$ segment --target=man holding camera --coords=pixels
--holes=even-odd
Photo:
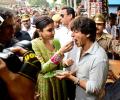
[[[13,45],[12,44],[16,43],[16,41],[11,41],[14,35],[15,31],[15,16],[12,10],[5,8],[1,8],[0,6],[0,100],[34,100],[35,92],[35,83],[37,76],[37,72],[40,70],[41,66],[40,62],[37,59],[32,51],[28,51],[25,49],[19,46],[15,47],[9,47]],[[19,56],[21,56],[23,57],[23,61],[22,62],[19,58]],[[20,63],[20,65],[22,66],[18,67]],[[6,53],[5,50],[8,50]],[[13,62],[13,64],[10,63]],[[6,48],[8,49],[5,49]],[[29,59],[26,59],[27,58]]]

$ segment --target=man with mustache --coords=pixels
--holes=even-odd
[[[109,59],[120,59],[120,56],[119,58],[120,54],[120,45],[119,40],[113,40],[113,39],[112,35],[106,33],[105,34],[103,30],[105,29],[105,22],[106,24],[105,17],[103,15],[98,13],[99,14],[96,14],[93,18],[94,22],[95,20],[97,30],[96,31],[96,39],[97,41],[100,45],[101,46],[104,48],[108,55]]]

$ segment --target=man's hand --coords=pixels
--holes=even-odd
[[[61,79],[68,78],[69,78],[72,73],[68,71],[63,71],[65,72],[57,73],[56,76],[57,78],[61,80]]]
[[[0,71],[5,68],[6,68],[6,66],[5,62],[1,59],[0,60]]]
[[[21,56],[23,56],[27,51],[27,50],[21,47],[17,46],[15,47],[8,48],[11,49],[9,50]]]
[[[67,59],[63,61],[63,65],[65,65],[67,67],[71,66],[72,64],[73,66],[74,61],[70,58]]]

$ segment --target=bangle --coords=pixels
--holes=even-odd
[[[74,81],[75,86],[76,85],[79,85],[80,80],[78,79],[80,78],[76,78]]]
[[[64,56],[64,54],[60,51],[57,52],[57,53],[62,56]]]
[[[56,53],[50,58],[53,63],[57,65],[60,63],[63,58],[63,55],[59,52]]]

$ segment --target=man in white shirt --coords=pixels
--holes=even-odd
[[[32,40],[34,35],[34,34],[36,30],[36,28],[31,25],[30,16],[26,14],[24,14],[23,16],[22,14],[21,21],[22,26],[21,24],[21,30],[24,31],[28,32]]]
[[[56,31],[55,30],[55,34],[54,38],[58,39],[60,42],[62,47],[63,46],[67,43],[67,42],[72,41],[71,33],[72,33],[70,29],[69,30],[69,25],[71,21],[75,18],[75,12],[73,8],[69,7],[63,7],[60,12],[61,16],[61,20],[62,24],[60,28]],[[65,81],[67,82],[67,86],[68,96],[69,100],[74,100],[75,94],[75,87],[72,81],[68,80],[69,81]],[[65,53],[64,60],[66,60],[67,59],[70,54],[71,56],[71,58],[69,59],[74,58],[74,52],[76,52],[76,49],[73,49],[76,47],[73,47],[72,51],[68,52],[70,53]],[[72,66],[70,66],[66,64],[66,65],[70,67],[66,69],[69,70],[75,69],[72,67],[74,67],[74,63]]]
[[[61,20],[62,24],[58,31],[56,32],[54,37],[58,39],[60,41],[61,45],[61,46],[65,45],[65,43],[72,40],[71,35],[71,31],[69,30],[69,26],[70,22],[74,19],[75,15],[75,12],[73,8],[69,7],[63,7],[60,12],[62,14],[60,14],[61,16]]]

